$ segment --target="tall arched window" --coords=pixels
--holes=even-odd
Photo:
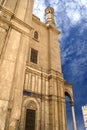
[[[38,40],[38,32],[36,30],[34,33],[34,38]]]

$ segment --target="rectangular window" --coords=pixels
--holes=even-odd
[[[38,52],[37,50],[31,48],[31,54],[30,61],[36,64],[37,64]]]
[[[35,130],[35,110],[27,109],[26,112],[26,117],[25,130]]]

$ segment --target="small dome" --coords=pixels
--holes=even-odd
[[[47,14],[50,13],[54,14],[54,9],[53,8],[48,6],[45,10],[46,15]]]

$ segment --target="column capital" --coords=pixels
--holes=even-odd
[[[74,106],[74,102],[72,101],[70,101],[70,105],[73,106]]]

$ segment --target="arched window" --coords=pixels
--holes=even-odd
[[[34,38],[38,40],[38,32],[36,30],[34,33]]]

